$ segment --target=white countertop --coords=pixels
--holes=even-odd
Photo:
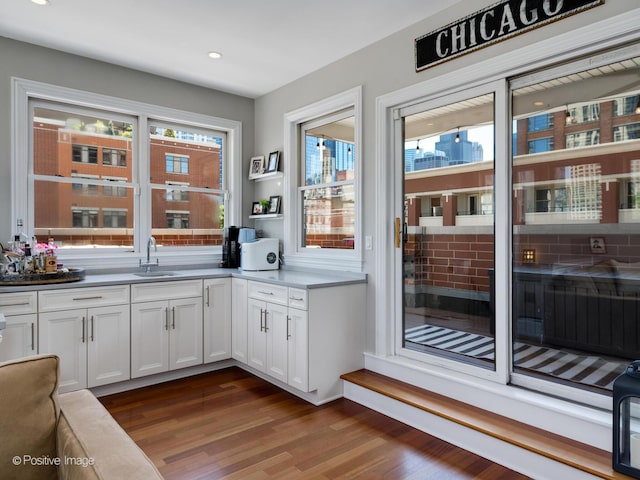
[[[0,293],[22,292],[26,291],[89,287],[108,285],[160,282],[195,279],[234,277],[299,288],[311,289],[367,282],[367,277],[364,273],[312,270],[301,270],[285,269],[266,271],[244,271],[240,269],[213,268],[193,269],[183,269],[177,267],[169,271],[171,275],[155,276],[140,276],[135,274],[141,270],[110,273],[94,273],[88,272],[83,280],[64,283],[37,285],[0,285]]]

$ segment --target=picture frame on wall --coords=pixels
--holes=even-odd
[[[270,173],[278,171],[280,155],[280,151],[275,151],[270,153],[268,158],[267,165],[265,171],[265,173]]]
[[[281,200],[281,196],[277,195],[275,196],[270,196],[270,206],[268,212],[270,214],[276,214],[280,213]]]
[[[250,164],[249,175],[249,179],[256,178],[264,173],[264,163],[265,159],[264,156],[255,156],[251,158]]]
[[[252,205],[252,210],[251,214],[254,215],[259,215],[263,213],[263,208],[260,202],[253,202]]]

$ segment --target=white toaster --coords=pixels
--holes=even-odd
[[[277,270],[279,267],[279,240],[276,238],[261,238],[253,242],[241,244],[241,269],[250,271],[267,270]]]

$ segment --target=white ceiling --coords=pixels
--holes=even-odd
[[[463,0],[324,0],[320,2],[301,0],[52,0],[48,6],[37,6],[29,0],[0,0],[0,35],[132,68],[199,85],[254,98],[267,93],[457,3]],[[207,53],[213,50],[221,52],[224,56],[218,60],[208,58]]]

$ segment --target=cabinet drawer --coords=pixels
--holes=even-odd
[[[11,315],[35,313],[37,312],[37,292],[18,292],[16,293],[12,293],[0,294],[0,313],[7,315]]]
[[[136,284],[131,284],[131,302],[141,302],[181,298],[202,297],[203,285],[202,280],[185,280],[179,281],[160,282]]]
[[[129,303],[129,285],[118,285],[116,286],[94,287],[54,290],[42,291],[38,292],[39,304],[39,312],[43,312],[72,309],[77,308],[88,308],[102,306],[125,304]]]
[[[275,285],[250,281],[249,280],[248,295],[251,298],[262,300],[278,304],[287,305],[288,288],[284,286]]]
[[[308,308],[307,294],[308,294],[307,290],[294,288],[289,288],[288,299],[288,305],[291,307],[303,310],[307,310]]]

